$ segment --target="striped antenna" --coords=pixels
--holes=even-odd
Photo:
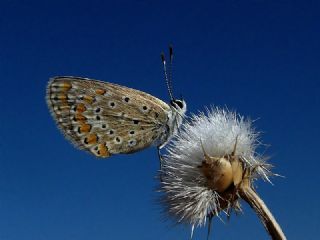
[[[166,62],[165,55],[162,51],[161,56],[161,58],[163,65],[164,74],[167,87],[169,94],[171,100],[175,100],[174,99],[172,92],[172,88],[170,84],[167,72]]]
[[[169,77],[168,75],[169,85],[171,90],[173,93],[173,87],[172,83],[173,77],[173,49],[172,45],[169,45],[169,60],[170,58],[169,67]]]

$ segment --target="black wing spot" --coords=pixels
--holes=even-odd
[[[96,120],[100,120],[102,118],[100,116],[96,116]]]
[[[109,101],[109,107],[111,108],[115,108],[116,107],[116,103],[111,101],[110,103]]]
[[[134,125],[135,124],[139,124],[139,120],[133,120]]]
[[[149,111],[149,107],[145,105],[141,107],[141,111],[144,113],[148,113]]]
[[[138,142],[134,139],[132,139],[128,142],[128,146],[131,147],[135,146],[137,143]]]

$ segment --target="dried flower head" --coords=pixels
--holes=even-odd
[[[258,139],[259,135],[253,128],[250,120],[246,119],[234,112],[225,109],[213,108],[204,113],[197,115],[193,115],[190,122],[185,123],[180,132],[168,147],[168,151],[167,155],[163,156],[163,166],[161,172],[161,191],[164,192],[162,201],[168,214],[176,218],[179,223],[186,223],[192,225],[192,229],[196,226],[201,226],[205,225],[207,220],[218,215],[222,211],[229,215],[231,210],[240,211],[239,197],[246,200],[246,193],[253,191],[252,184],[253,180],[257,178],[262,178],[268,181],[271,173],[269,170],[270,166],[266,163],[264,158],[255,151],[260,144]]]

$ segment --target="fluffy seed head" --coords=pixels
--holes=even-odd
[[[227,109],[212,108],[205,113],[201,113],[197,115],[193,115],[190,121],[184,124],[180,132],[167,148],[168,154],[163,157],[163,167],[161,171],[161,191],[164,192],[162,201],[168,214],[176,218],[178,222],[188,223],[194,226],[201,226],[205,224],[208,217],[218,215],[220,211],[225,210],[229,211],[231,207],[236,210],[240,208],[237,201],[238,197],[236,193],[230,195],[231,184],[235,191],[237,186],[245,176],[250,176],[250,183],[253,178],[261,177],[267,180],[270,173],[268,169],[269,165],[264,163],[261,156],[256,153],[256,149],[259,145],[258,136],[259,134],[253,129],[251,121]],[[226,201],[226,194],[228,194],[228,198]]]

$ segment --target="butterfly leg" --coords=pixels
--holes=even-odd
[[[160,170],[162,170],[162,157],[160,152],[160,148],[158,146],[157,151],[160,165]]]
[[[160,180],[162,183],[162,177],[163,171],[162,173],[163,164],[163,160],[162,156],[160,152],[160,147],[157,147],[157,151],[159,160],[160,167],[159,165],[160,171]]]

